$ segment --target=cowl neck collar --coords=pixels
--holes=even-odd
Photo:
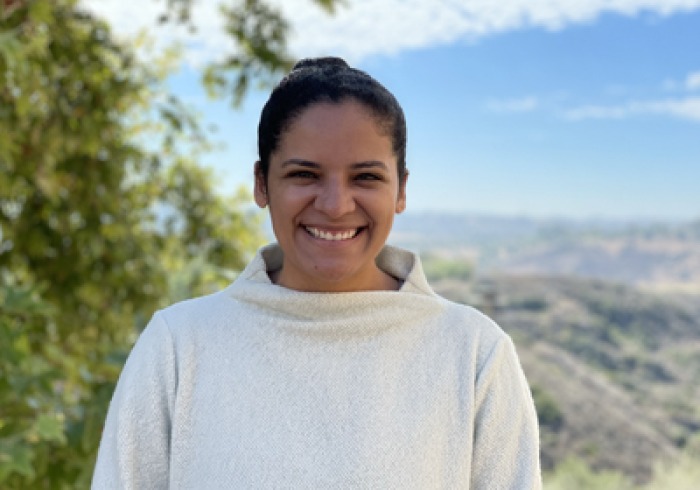
[[[396,320],[392,318],[381,318],[387,316],[424,315],[435,308],[442,308],[442,299],[434,293],[424,276],[419,257],[411,252],[392,246],[385,246],[377,258],[379,268],[404,282],[398,291],[319,292],[301,292],[271,283],[268,272],[279,269],[282,265],[283,253],[278,244],[270,244],[260,249],[254,258],[225,293],[241,301],[266,310],[271,315],[283,317],[288,321],[309,322],[325,322],[329,327],[337,324],[347,328],[349,322],[362,329],[377,324],[393,324]]]

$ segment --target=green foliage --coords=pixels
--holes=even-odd
[[[541,428],[547,428],[551,430],[556,431],[560,428],[564,420],[564,416],[555,399],[546,391],[537,385],[532,384],[531,389],[536,409],[539,423]]]
[[[232,91],[234,104],[239,104],[249,87],[251,80],[262,80],[264,75],[291,68],[292,60],[286,52],[286,42],[289,26],[278,10],[260,0],[245,0],[232,6],[221,6],[221,12],[224,17],[226,31],[236,42],[241,49],[236,53],[229,55],[224,61],[211,64],[205,72],[204,82],[211,95],[218,95]]]
[[[520,309],[529,310],[533,312],[541,312],[546,311],[549,305],[545,297],[525,297],[514,301],[510,301],[507,307],[514,309]]]
[[[647,485],[643,487],[643,490],[693,490],[697,489],[700,478],[700,454],[694,454],[687,452],[673,462],[667,462],[656,466],[653,480]]]
[[[265,0],[229,0],[220,3],[221,14],[225,20],[224,28],[228,36],[233,39],[237,48],[234,52],[229,53],[220,61],[211,63],[204,71],[203,82],[211,96],[231,96],[234,105],[240,104],[252,81],[257,81],[262,86],[268,86],[277,74],[288,71],[293,64],[293,60],[287,51],[287,40],[290,28],[279,7]],[[190,14],[193,7],[193,0],[167,0],[167,11],[161,17],[161,22],[173,22],[188,25],[193,31],[197,27],[192,23]],[[334,13],[337,5],[342,4],[342,0],[311,0],[329,14]]]
[[[673,461],[668,461],[657,464],[652,479],[644,484],[635,484],[628,478],[619,472],[607,470],[599,471],[592,470],[583,460],[572,457],[568,458],[558,465],[554,470],[543,475],[544,490],[673,490],[695,490],[700,480],[700,452],[695,448],[689,448]]]
[[[214,177],[194,163],[193,157],[208,147],[197,121],[179,101],[163,90],[170,53],[162,63],[145,65],[134,56],[134,47],[114,41],[109,26],[79,9],[75,0],[14,0],[0,3],[0,274],[0,488],[88,488],[106,409],[123,361],[137,335],[154,310],[175,299],[207,292],[229,281],[263,239],[256,217],[245,210],[246,195],[221,196],[214,188]]]
[[[113,379],[119,373],[120,363],[113,362],[89,365],[83,360],[72,356],[59,336],[56,320],[59,316],[56,307],[43,299],[38,288],[19,283],[11,272],[5,271],[0,275],[0,303],[3,307],[0,316],[0,420],[0,482],[3,488],[20,488],[37,487],[41,484],[68,482],[81,487],[87,487],[91,468],[84,467],[92,458],[104,415],[103,410],[109,399],[113,385],[105,379]],[[86,383],[90,377],[94,383]]]
[[[245,210],[246,203],[250,202],[250,195],[242,189],[235,195],[222,197],[217,194],[214,188],[215,179],[210,169],[203,168],[186,161],[180,161],[168,168],[164,175],[164,184],[161,203],[164,216],[162,226],[166,232],[164,265],[168,272],[167,303],[214,292],[234,280],[235,271],[242,269],[249,259],[250,251],[255,250],[262,242],[262,235],[260,231],[260,215]]]
[[[474,271],[473,264],[463,260],[458,260],[446,258],[435,255],[426,255],[421,258],[423,268],[427,278],[431,281],[436,281],[444,279],[452,279],[468,281],[472,278]]]
[[[584,461],[574,458],[568,458],[558,465],[553,472],[544,475],[544,489],[549,490],[629,490],[635,489],[633,485],[625,476],[618,472],[610,471],[606,471],[594,472]]]

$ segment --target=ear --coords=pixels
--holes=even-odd
[[[256,161],[254,168],[254,199],[257,205],[261,208],[265,208],[269,204],[267,192],[267,187],[263,173],[261,168],[260,161]]]
[[[408,170],[406,170],[404,175],[401,180],[399,184],[399,190],[395,210],[396,214],[402,213],[406,208],[406,185],[409,174]]]

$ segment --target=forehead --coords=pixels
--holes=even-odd
[[[338,102],[324,101],[314,103],[304,108],[297,114],[291,118],[287,126],[287,130],[291,129],[301,121],[309,122],[315,120],[323,120],[325,124],[334,122],[338,124],[342,122],[347,122],[373,124],[379,129],[378,118],[372,109],[361,102],[351,99],[344,99]]]
[[[355,101],[349,100],[338,103],[322,102],[316,103],[308,107],[293,119],[280,137],[279,152],[303,149],[307,151],[315,149],[322,150],[339,150],[343,148],[352,147],[356,152],[371,151],[393,152],[391,139],[374,113],[364,105]]]

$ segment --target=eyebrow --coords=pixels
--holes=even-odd
[[[350,166],[354,169],[379,168],[388,172],[388,166],[383,162],[376,160],[368,160],[370,161],[365,161],[354,163]],[[311,161],[293,158],[284,161],[281,165],[282,168],[293,165],[317,169],[321,168],[321,164]]]
[[[320,168],[319,164],[311,161],[300,159],[296,159],[292,158],[282,162],[281,167],[284,168],[288,166],[295,165],[312,168]]]

